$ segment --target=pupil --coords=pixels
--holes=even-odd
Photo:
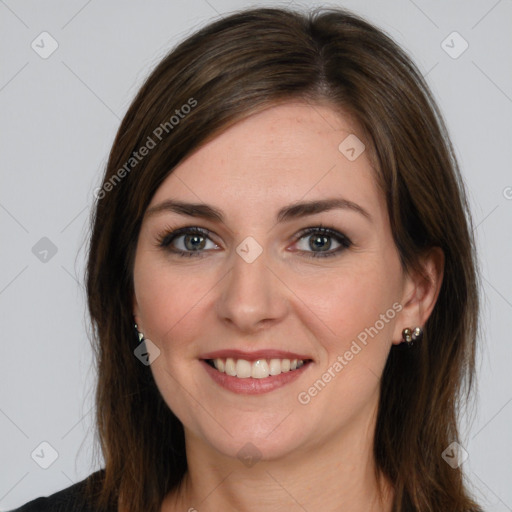
[[[198,235],[187,235],[185,239],[185,245],[188,249],[195,250],[203,248],[204,244],[201,241],[202,236]],[[190,248],[187,242],[191,242],[192,246],[191,244]],[[195,245],[198,243],[199,241],[199,245]]]
[[[318,248],[326,251],[327,247],[328,237],[324,236],[315,236],[313,240],[313,244],[310,244],[312,248]]]

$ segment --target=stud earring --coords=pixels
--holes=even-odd
[[[423,330],[421,327],[417,327],[413,329],[407,328],[403,329],[402,334],[402,342],[404,342],[408,344],[408,346],[412,346],[415,341],[420,341],[423,336]]]
[[[135,322],[134,327],[135,328],[138,338],[139,342],[142,342],[144,340],[144,336],[143,333],[138,330],[138,326]]]

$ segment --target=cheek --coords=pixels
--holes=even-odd
[[[350,360],[351,374],[362,365],[372,368],[375,373],[379,374],[391,347],[394,326],[398,312],[401,308],[398,301],[400,297],[400,264],[393,259],[361,257],[357,264],[338,269],[322,279],[297,281],[297,295],[304,299],[303,317],[302,321],[318,334],[322,331],[326,336],[321,336],[325,360],[328,365],[348,351],[353,351],[347,355]],[[310,286],[313,281],[316,286]]]
[[[379,388],[380,379],[392,345],[392,334],[397,315],[401,308],[399,301],[399,268],[390,261],[389,264],[364,265],[364,269],[353,267],[338,273],[336,279],[330,279],[329,288],[323,293],[309,291],[309,312],[304,308],[303,324],[318,324],[317,318],[321,319],[322,330],[317,327],[315,331],[322,346],[323,356],[317,370],[310,380],[309,387],[304,389],[299,398],[301,404],[312,402],[314,409],[329,417],[328,411],[337,410],[340,416],[328,423],[335,431],[339,422],[348,422],[351,416],[373,403]],[[301,292],[306,294],[306,288]]]
[[[199,339],[205,328],[205,308],[211,308],[211,301],[221,277],[216,271],[208,272],[182,268],[172,265],[151,253],[143,253],[134,268],[135,293],[141,325],[143,326],[145,336],[157,345],[170,365],[176,363],[179,357],[183,362],[195,357],[197,349],[193,341]]]
[[[396,302],[399,295],[399,288],[397,284],[397,279],[392,278],[393,271],[389,267],[387,272],[380,266],[367,265],[363,268],[357,268],[352,267],[329,275],[328,279],[316,281],[315,288],[305,282],[299,292],[301,297],[308,297],[307,301],[308,305],[324,322],[334,333],[339,333],[363,329],[373,324]]]
[[[174,272],[170,272],[169,267],[157,261],[154,257],[142,255],[135,265],[134,272],[135,295],[141,324],[144,328],[146,336],[159,345],[165,334],[185,316],[192,306],[191,301],[193,293],[193,285],[194,281]]]

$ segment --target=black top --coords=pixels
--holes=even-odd
[[[98,480],[103,476],[105,470],[99,470],[81,481],[69,487],[55,493],[47,497],[41,497],[33,500],[10,512],[96,512],[98,511],[87,503],[83,494],[87,480],[91,479]],[[118,512],[115,509],[105,512]]]

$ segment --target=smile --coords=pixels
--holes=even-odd
[[[309,362],[309,360],[295,359],[280,359],[276,358],[268,359],[259,359],[252,361],[243,359],[225,358],[206,359],[207,364],[214,368],[219,372],[234,377],[241,379],[253,378],[254,379],[263,379],[271,376],[275,376],[292,371],[297,370]]]
[[[301,377],[304,373],[309,371],[314,361],[308,353],[300,353],[267,348],[254,351],[246,351],[232,348],[209,352],[201,355],[199,361],[208,375],[216,384],[225,389],[237,394],[256,395],[273,391],[290,384]]]

